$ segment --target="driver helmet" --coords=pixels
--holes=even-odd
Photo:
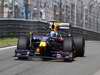
[[[50,37],[57,37],[58,33],[54,31],[51,31],[50,33]]]

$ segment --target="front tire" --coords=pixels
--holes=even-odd
[[[65,62],[69,60],[72,61],[74,60],[74,55],[73,51],[74,53],[73,48],[73,44],[72,37],[66,37],[64,41],[63,47],[64,53],[65,51],[64,60]]]
[[[76,53],[75,53],[77,57],[79,56],[80,57],[84,57],[85,51],[85,41],[83,37],[81,36],[77,36],[73,38],[74,42],[74,48],[76,51]]]
[[[26,36],[20,36],[18,40],[17,47],[17,49],[27,49],[29,46],[29,38]]]

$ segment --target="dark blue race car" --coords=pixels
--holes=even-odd
[[[31,34],[30,36],[20,36],[18,40],[17,47],[17,49],[15,51],[15,56],[19,58],[17,59],[24,58],[28,58],[39,57],[44,60],[59,59],[63,59],[65,61],[69,60],[72,61],[75,59],[73,58],[80,56],[78,57],[83,57],[84,55],[84,51],[85,41],[83,37],[81,36],[71,36],[73,35],[69,36],[69,35],[65,37],[62,37],[60,33],[52,31],[47,35],[35,35]]]

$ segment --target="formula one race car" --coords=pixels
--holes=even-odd
[[[85,52],[84,49],[85,45],[85,41],[83,37],[81,36],[72,36],[70,32],[70,27],[69,23],[55,23],[54,25],[54,23],[50,25],[51,31],[51,32],[47,34],[49,35],[42,36],[44,35],[39,36],[41,35],[34,35],[34,33],[30,35],[32,36],[20,36],[18,40],[17,49],[15,51],[15,56],[19,58],[18,59],[24,58],[39,57],[44,60],[59,59],[63,59],[65,61],[69,61],[67,60],[73,61],[75,57],[83,57]],[[64,37],[58,32],[62,29],[64,29],[69,31],[66,37]]]

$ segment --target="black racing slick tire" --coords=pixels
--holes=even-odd
[[[29,40],[27,36],[23,36],[19,37],[17,45],[17,49],[27,49],[29,46]]]
[[[64,60],[65,62],[69,60],[71,61],[75,60],[74,59],[73,46],[73,42],[72,37],[66,37],[63,44],[64,55],[65,53],[64,58]]]
[[[74,48],[76,51],[76,53],[75,53],[77,57],[84,57],[85,51],[85,41],[83,37],[81,36],[77,36],[73,38],[74,42]]]

